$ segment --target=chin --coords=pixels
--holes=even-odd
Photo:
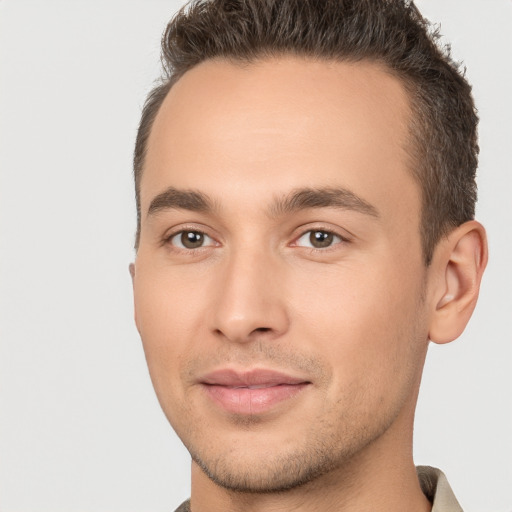
[[[289,457],[283,456],[274,457],[270,460],[266,456],[265,461],[252,459],[246,461],[233,458],[228,461],[223,457],[216,460],[205,460],[191,453],[193,460],[201,469],[207,477],[217,485],[231,491],[248,494],[285,492],[309,483],[335,468],[333,461],[326,457],[322,457],[317,460],[306,460],[298,454]]]
[[[277,436],[272,439],[272,435],[256,439],[252,435],[250,441],[246,438],[244,443],[240,443],[240,438],[210,440],[209,447],[200,443],[195,446],[187,446],[194,462],[211,481],[223,488],[240,493],[272,493],[288,491],[311,483],[326,474],[344,468],[356,454],[364,450],[372,441],[374,437],[368,435],[368,431],[362,430],[346,438],[331,435],[328,443],[321,432],[312,435],[296,432],[294,436]]]

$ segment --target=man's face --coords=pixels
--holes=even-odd
[[[229,488],[266,491],[293,487],[344,465],[381,445],[398,451],[409,441],[403,430],[410,427],[428,336],[425,291],[426,270],[423,264],[420,235],[420,190],[411,175],[407,148],[409,105],[401,83],[374,63],[327,63],[289,57],[242,66],[222,61],[205,62],[188,72],[173,86],[153,125],[141,187],[142,228],[134,275],[136,322],[142,338],[152,380],[164,412],[196,462],[216,482]]]

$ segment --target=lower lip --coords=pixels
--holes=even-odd
[[[302,391],[309,383],[301,383],[299,384],[285,384],[262,388],[239,388],[217,385],[205,385],[203,386],[209,396],[226,411],[237,414],[248,415],[261,414],[271,409],[277,405],[294,397]]]

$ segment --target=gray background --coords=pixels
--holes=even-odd
[[[159,40],[161,31],[181,1],[0,0],[0,505],[0,512],[111,512],[170,511],[189,494],[189,456],[167,424],[153,394],[138,336],[133,325],[131,287],[127,267],[133,256],[134,208],[131,175],[131,155],[141,104],[159,70]],[[512,105],[512,0],[422,0],[417,3],[429,18],[442,24],[442,33],[451,41],[455,56],[466,63],[481,116],[480,204],[477,217],[488,227],[491,257],[476,313],[461,340],[446,346],[431,346],[417,415],[415,461],[443,468],[467,512],[512,511],[512,276],[511,135]]]

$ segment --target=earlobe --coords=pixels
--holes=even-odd
[[[488,253],[485,230],[481,224],[476,221],[470,221],[463,224],[451,232],[446,239],[440,242],[433,264],[440,267],[439,278],[435,300],[435,309],[432,314],[429,334],[431,341],[441,344],[451,342],[462,334],[472,314],[476,304],[479,292],[482,275],[487,263]]]
[[[130,263],[129,268],[129,272],[131,276],[132,277],[132,283],[135,277],[135,265],[134,263]]]

